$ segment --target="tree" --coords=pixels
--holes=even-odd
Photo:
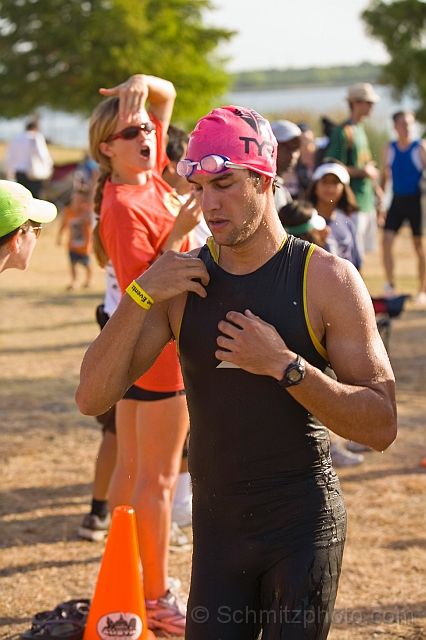
[[[426,122],[426,75],[424,71],[426,67],[426,2],[419,0],[399,0],[389,3],[379,0],[374,0],[362,14],[362,18],[366,24],[368,33],[383,43],[391,57],[391,61],[383,67],[383,82],[392,86],[397,97],[401,97],[404,92],[409,94],[419,101],[418,117],[421,121]]]
[[[228,86],[228,77],[216,52],[218,44],[231,38],[234,33],[224,29],[204,27],[202,23],[203,12],[212,8],[209,0],[0,0],[0,112],[3,117],[13,117],[27,114],[40,106],[87,115],[100,100],[98,88],[102,86],[111,87],[127,78],[130,74],[141,72],[166,78],[174,83],[178,93],[174,118],[189,124],[205,113]]]

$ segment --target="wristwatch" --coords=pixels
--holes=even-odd
[[[297,385],[302,382],[305,376],[305,361],[299,354],[295,361],[289,364],[285,371],[283,376],[281,380],[276,380],[277,384],[284,388]]]

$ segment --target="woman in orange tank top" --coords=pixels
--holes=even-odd
[[[108,96],[92,113],[89,130],[91,154],[101,167],[95,198],[95,211],[100,217],[97,229],[98,255],[104,251],[113,264],[123,296],[128,285],[144,271],[166,250],[186,251],[190,248],[187,235],[198,222],[202,212],[190,201],[175,212],[170,205],[170,187],[161,179],[161,173],[168,161],[165,152],[165,136],[171,116],[176,92],[170,82],[150,76],[136,75],[115,89],[100,91]],[[183,635],[185,626],[185,607],[169,589],[167,569],[168,548],[173,492],[179,471],[182,451],[189,424],[182,379],[175,346],[172,342],[165,349],[152,368],[129,389],[117,406],[117,461],[109,491],[111,509],[120,504],[129,504],[135,508],[147,606],[148,627]],[[125,120],[121,115],[126,109],[130,114]],[[145,108],[145,101],[149,102],[149,113]],[[134,108],[126,106],[133,101]]]

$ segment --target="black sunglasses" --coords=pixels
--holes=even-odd
[[[130,126],[114,134],[112,134],[106,139],[106,143],[120,138],[126,140],[130,140],[135,139],[138,135],[141,130],[148,134],[155,131],[155,125],[150,121],[139,125]]]

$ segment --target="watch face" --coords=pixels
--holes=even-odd
[[[302,377],[302,373],[296,368],[295,368],[291,370],[290,370],[287,375],[288,379],[293,383],[298,382],[300,381]]]

